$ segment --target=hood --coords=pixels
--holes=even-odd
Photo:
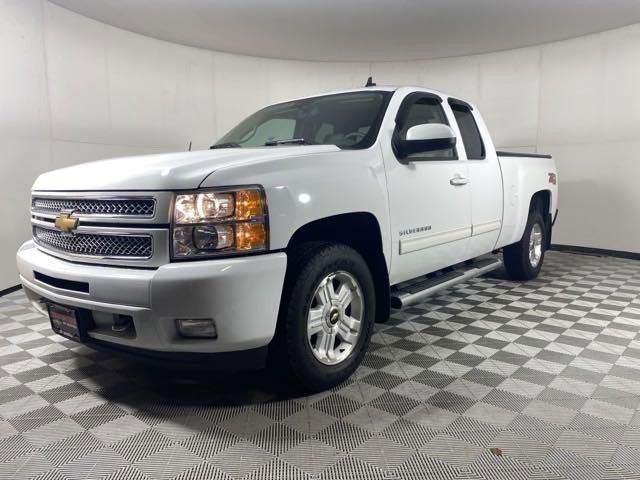
[[[205,178],[215,171],[221,169],[249,163],[260,163],[288,157],[339,151],[338,147],[331,145],[317,145],[313,146],[283,146],[256,148],[221,149],[126,157],[89,162],[44,173],[37,178],[33,186],[33,190],[44,191],[106,191],[129,190],[181,190],[198,188]]]

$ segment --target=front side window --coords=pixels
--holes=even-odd
[[[441,100],[433,95],[415,94],[411,94],[405,100],[401,106],[396,121],[396,133],[401,140],[405,140],[408,131],[411,127],[422,124],[431,124],[436,123],[448,125],[449,123],[445,113],[441,105]],[[458,158],[454,147],[449,149],[418,153],[410,155],[408,158],[416,158],[445,160]]]
[[[361,91],[348,93],[322,96],[288,102],[267,107],[255,113],[243,121],[220,139],[215,146],[254,147],[284,143],[317,144],[332,144],[344,149],[356,149],[367,148],[374,143],[390,97],[393,92],[373,91]]]
[[[450,105],[452,109],[462,137],[468,160],[480,160],[485,158],[485,150],[481,135],[470,107],[460,102],[454,100],[450,100]]]

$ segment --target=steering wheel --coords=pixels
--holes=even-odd
[[[365,133],[356,131],[357,132],[352,132],[344,136],[344,139],[347,140],[351,139],[353,136],[352,140],[355,144],[356,143],[362,140],[366,135]]]

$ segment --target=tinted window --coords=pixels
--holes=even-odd
[[[332,144],[342,148],[351,149],[366,148],[372,145],[377,135],[389,99],[392,93],[373,90],[349,93],[321,96],[274,105],[258,111],[240,123],[216,143],[221,144],[229,143],[242,147],[257,147],[276,140],[304,139],[306,144]]]
[[[485,159],[485,150],[481,135],[478,129],[476,121],[470,108],[464,105],[456,103],[450,103],[462,137],[468,159]]]
[[[439,100],[435,98],[418,95],[410,95],[406,99],[399,112],[397,120],[397,129],[400,139],[406,139],[407,132],[411,127],[422,124],[427,124],[438,123],[448,125],[448,120]],[[407,158],[455,159],[456,155],[455,148],[450,149],[412,154]]]
[[[255,130],[247,134],[247,139],[241,144],[246,147],[259,146],[264,145],[264,139],[284,139],[293,138],[296,123],[295,120],[286,118],[273,118],[259,125]]]

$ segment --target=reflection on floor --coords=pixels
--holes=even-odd
[[[527,284],[505,281],[499,276],[472,280],[412,309],[394,315],[387,324],[378,326],[363,366],[347,383],[319,395],[298,397],[260,373],[228,376],[172,374],[147,369],[53,335],[46,320],[32,309],[20,291],[0,299],[0,478],[79,478],[159,479],[316,478],[346,479],[501,478],[640,478],[640,262],[549,252],[541,278]]]

